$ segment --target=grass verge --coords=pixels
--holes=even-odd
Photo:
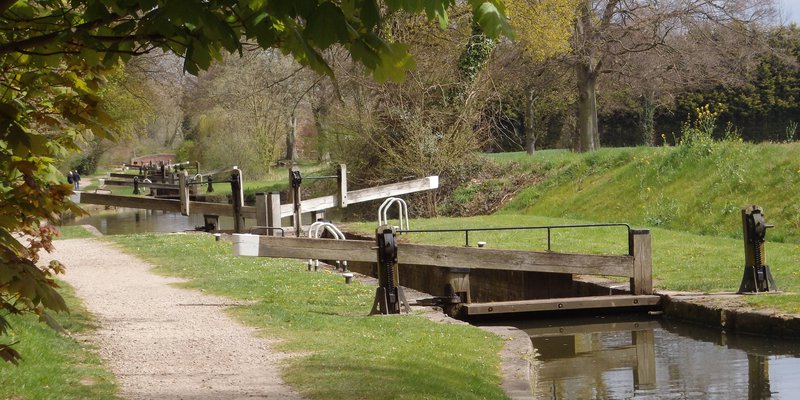
[[[741,238],[741,208],[753,204],[763,206],[768,223],[776,225],[767,235],[772,241],[800,243],[800,207],[796,200],[800,194],[800,142],[749,144],[732,139],[698,146],[611,148],[581,154],[560,150],[545,150],[529,156],[524,153],[505,153],[488,156],[502,165],[506,175],[511,177],[529,173],[538,176],[537,183],[523,187],[504,207],[501,213],[535,215],[598,221],[625,221],[641,225],[715,236]]]
[[[185,286],[251,303],[231,309],[234,315],[246,323],[262,330],[266,336],[281,338],[278,350],[305,355],[290,359],[284,369],[284,379],[307,397],[313,399],[498,399],[506,398],[499,386],[498,365],[502,339],[470,326],[434,323],[419,315],[368,317],[375,289],[358,283],[346,285],[340,275],[329,271],[307,273],[304,263],[286,260],[232,256],[230,243],[216,242],[208,235],[134,235],[108,237],[110,241],[156,265],[156,273],[191,279]]]
[[[74,239],[85,238],[90,238],[95,237],[91,233],[81,226],[59,226],[60,235],[55,239],[60,240]]]
[[[722,292],[737,291],[742,278],[744,261],[743,243],[741,239],[707,236],[656,228],[651,230],[652,241],[654,286],[658,289],[685,291]],[[800,244],[767,242],[765,248],[768,264],[779,288],[784,293],[777,295],[743,296],[743,301],[756,307],[773,309],[792,314],[800,314],[800,271],[797,267],[800,263]],[[563,252],[622,255],[627,253],[627,234],[625,228],[613,227],[606,228],[553,230],[551,236],[552,251]],[[524,215],[496,214],[491,216],[460,218],[444,218],[422,219],[412,221],[411,229],[431,229],[561,225],[591,223],[586,221]],[[470,241],[473,246],[479,241],[487,241],[487,247],[496,248],[542,251],[547,249],[547,232],[539,231],[470,232]],[[461,246],[465,244],[463,233],[409,233],[401,236],[401,240],[407,240],[420,243]],[[349,224],[347,229],[356,230],[368,235],[374,235],[374,223]]]
[[[90,316],[74,295],[72,289],[62,282],[62,292],[72,313],[55,316],[71,335],[60,334],[29,316],[25,317],[8,316],[13,330],[8,338],[13,342],[19,340],[14,348],[22,354],[23,359],[18,366],[0,362],[0,399],[116,399],[116,385],[114,376],[104,367],[99,357],[85,341],[80,340],[80,336],[94,328]]]

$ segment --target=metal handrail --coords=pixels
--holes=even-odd
[[[321,233],[328,230],[334,237],[334,239],[341,240],[345,240],[346,238],[342,231],[331,222],[323,221],[316,221],[309,227],[308,234],[308,238],[320,238]],[[319,268],[319,259],[308,259],[308,269],[310,272],[312,265],[315,271]],[[342,269],[343,272],[348,272],[347,260],[342,261],[340,260],[336,260],[336,268],[338,271],[340,264],[343,268]]]
[[[253,231],[260,230],[276,230],[280,231],[281,237],[285,237],[285,229],[281,227],[261,226],[254,226],[249,228],[250,233],[253,234]],[[271,235],[271,232],[267,233]]]
[[[625,227],[629,237],[631,229],[629,223],[602,223],[600,224],[586,224],[564,225],[531,226],[513,227],[485,228],[460,228],[438,229],[404,230],[398,230],[395,232],[399,234],[406,233],[435,233],[458,232],[464,232],[465,236],[465,247],[470,247],[469,240],[469,232],[492,231],[527,230],[547,230],[547,251],[551,252],[551,230],[556,229],[579,228],[616,227],[614,226]]]
[[[398,203],[398,208],[399,228],[402,229],[405,221],[405,229],[408,230],[410,229],[408,214],[408,208],[407,204],[403,199],[395,197],[389,197],[382,203],[378,210],[378,225],[388,225],[388,211],[391,206]]]

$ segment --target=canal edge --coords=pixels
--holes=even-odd
[[[742,304],[741,299],[743,295],[734,293],[701,293],[661,292],[661,307],[666,318],[694,323],[720,329],[724,332],[739,333],[777,338],[800,339],[800,315],[789,315],[770,310],[757,310]]]

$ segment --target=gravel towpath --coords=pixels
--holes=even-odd
[[[100,326],[93,338],[100,349],[100,353],[120,382],[122,397],[129,399],[295,399],[302,398],[283,382],[279,375],[278,364],[288,356],[270,349],[271,341],[256,336],[255,331],[232,320],[223,310],[232,304],[230,299],[211,296],[198,291],[177,288],[170,284],[182,281],[155,275],[149,271],[151,266],[138,258],[125,254],[108,244],[93,239],[73,239],[55,242],[56,252],[43,256],[45,262],[55,258],[65,264],[68,273],[62,278],[76,289],[77,294],[96,317]]]

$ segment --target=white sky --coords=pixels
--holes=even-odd
[[[782,6],[782,13],[786,18],[787,22],[794,22],[800,25],[800,0],[781,0]]]

